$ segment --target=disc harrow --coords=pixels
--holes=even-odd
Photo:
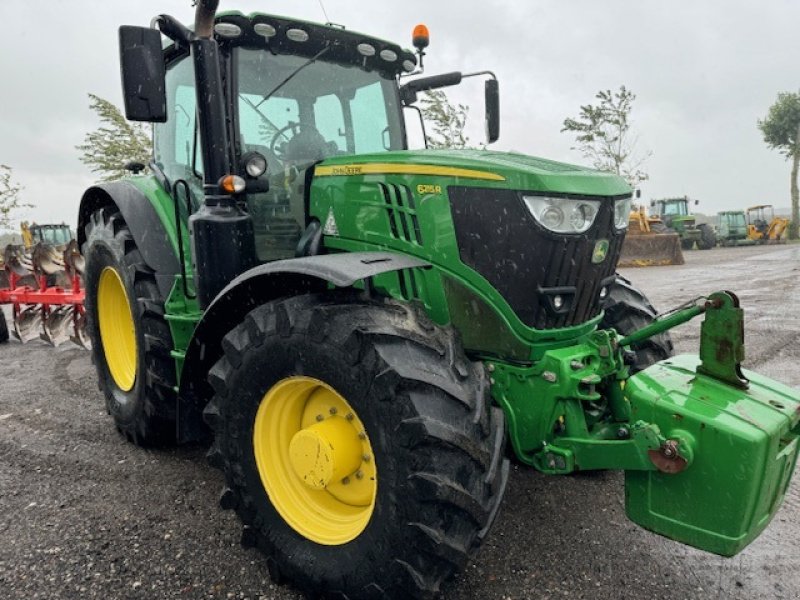
[[[57,246],[40,241],[28,251],[24,246],[9,245],[4,249],[0,271],[0,304],[10,304],[12,309],[13,335],[23,343],[39,338],[56,346],[69,341],[90,349],[90,343],[86,330],[86,320],[84,308],[84,292],[82,279],[84,262],[76,241],[72,240],[68,244]]]

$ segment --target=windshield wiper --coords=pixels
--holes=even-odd
[[[324,48],[304,63],[298,67],[268,93],[255,106],[256,109],[263,103],[271,97],[302,70],[313,63],[330,49],[330,45],[326,45]]]
[[[258,105],[254,104],[249,98],[240,93],[238,97],[242,100],[255,111],[260,118],[270,127],[276,131],[281,129],[271,121],[263,112],[258,109]]]

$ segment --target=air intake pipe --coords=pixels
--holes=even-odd
[[[204,200],[200,209],[189,218],[189,227],[197,298],[201,308],[206,308],[226,285],[238,275],[255,266],[256,262],[254,227],[251,216],[240,208],[234,195],[224,192],[220,187],[220,181],[227,175],[234,174],[232,153],[226,126],[226,103],[223,91],[218,45],[213,36],[215,14],[219,0],[198,0],[195,21],[195,35],[190,44],[194,64],[199,128],[204,172]]]

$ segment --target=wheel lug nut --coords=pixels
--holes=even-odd
[[[319,414],[317,415],[316,416],[316,421],[319,422],[323,421],[324,419],[323,415]]]
[[[367,435],[363,432],[360,432],[358,435],[359,439],[362,440],[366,440]]]
[[[347,485],[350,483],[350,478],[348,477],[344,477],[342,480],[342,484]]]
[[[370,462],[371,458],[372,457],[368,454],[364,454],[362,457],[363,462]]]
[[[361,479],[363,479],[364,475],[362,471],[361,470],[359,470],[355,472],[355,477],[360,480]]]
[[[352,421],[354,418],[354,417],[353,413],[347,413],[346,418],[348,421]]]
[[[338,411],[336,407],[331,407],[329,411],[331,415],[336,415]]]

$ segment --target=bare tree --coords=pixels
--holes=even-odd
[[[636,150],[637,137],[632,133],[630,117],[636,95],[623,85],[617,91],[601,90],[594,96],[599,103],[581,106],[578,117],[565,119],[561,131],[573,133],[577,144],[573,149],[580,151],[585,158],[591,161],[594,168],[615,173],[624,177],[634,189],[650,177],[641,168],[651,153],[638,154]]]
[[[0,228],[6,228],[10,227],[12,213],[23,208],[30,208],[33,206],[20,198],[20,193],[24,187],[13,181],[12,167],[0,163]]]

